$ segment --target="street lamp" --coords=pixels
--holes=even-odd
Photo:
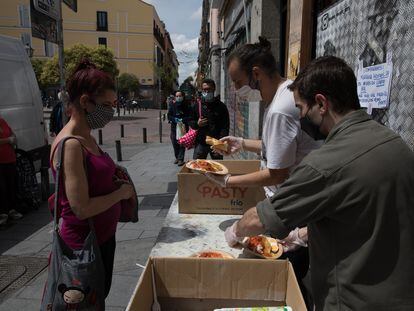
[[[27,43],[24,47],[28,56],[31,58],[33,57],[34,49],[28,44]]]

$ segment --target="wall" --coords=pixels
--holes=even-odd
[[[374,118],[399,134],[405,140],[412,150],[414,150],[414,68],[412,64],[414,57],[413,43],[414,39],[414,2],[401,0],[362,0],[357,2],[346,0],[340,2],[331,9],[323,12],[319,15],[317,29],[317,56],[324,55],[335,55],[344,59],[356,70],[359,60],[363,61],[364,66],[385,62],[387,56],[392,52],[393,72],[389,109],[374,109],[372,114]]]

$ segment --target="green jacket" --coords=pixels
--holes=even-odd
[[[257,209],[260,220],[268,231],[280,238],[284,238],[291,230],[298,226],[308,226],[309,240],[311,278],[314,300],[318,310],[414,310],[414,154],[397,134],[374,121],[361,109],[349,114],[338,124],[332,130],[321,148],[310,153],[297,167],[275,196],[258,204]]]

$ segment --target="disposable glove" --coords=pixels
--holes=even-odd
[[[229,179],[231,175],[230,174],[222,175],[218,175],[206,172],[203,174],[210,180],[219,185],[223,188],[225,188],[227,185],[228,179]]]
[[[241,244],[244,238],[242,237],[238,237],[235,232],[236,231],[236,227],[238,223],[238,221],[235,221],[232,226],[228,227],[224,233],[227,244],[231,247],[233,247],[240,243]]]
[[[307,247],[307,242],[308,238],[307,231],[307,227],[299,229],[299,228],[292,230],[286,238],[280,241],[283,247],[284,252],[294,251],[300,247]]]
[[[222,138],[221,137],[220,141],[225,142],[227,142],[228,146],[228,151],[218,150],[214,150],[218,153],[222,155],[226,155],[227,156],[232,155],[243,150],[244,140],[242,137],[227,136]]]

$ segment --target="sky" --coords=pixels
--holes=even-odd
[[[193,75],[197,67],[198,45],[198,39],[201,25],[202,5],[202,0],[143,0],[146,2],[154,5],[161,20],[163,20],[166,25],[167,30],[170,34],[178,59],[180,63],[179,70],[179,81],[180,83],[189,76]]]

